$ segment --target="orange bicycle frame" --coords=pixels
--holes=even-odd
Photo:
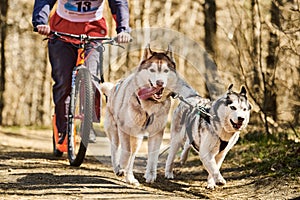
[[[83,65],[85,60],[84,49],[83,48],[79,48],[78,50],[78,54],[76,64],[76,66]]]

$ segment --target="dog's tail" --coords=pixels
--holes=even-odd
[[[100,89],[102,93],[106,96],[109,96],[109,94],[111,90],[114,86],[114,84],[110,82],[105,82],[101,84],[100,85]]]

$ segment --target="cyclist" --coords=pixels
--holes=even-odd
[[[38,33],[42,35],[50,35],[50,30],[54,31],[70,33],[79,35],[84,34],[91,36],[105,36],[107,33],[106,23],[103,14],[104,0],[84,0],[80,1],[76,0],[35,0],[32,18],[32,25],[37,28]],[[48,44],[49,57],[52,68],[52,79],[54,80],[53,91],[53,98],[55,106],[56,124],[58,131],[61,136],[65,136],[67,129],[67,119],[69,96],[71,89],[71,84],[72,70],[76,63],[77,55],[76,40],[72,40],[67,38],[63,39],[51,38],[50,36]],[[117,40],[118,43],[126,43],[130,41],[129,12],[128,4],[127,0],[108,0],[110,10],[116,22]],[[92,74],[98,75],[102,75],[102,73],[97,65],[99,58],[99,53],[96,49],[91,47],[87,52],[88,56],[85,64],[89,69]],[[90,142],[95,142],[96,138],[94,131],[90,132]],[[49,18],[50,13],[56,2],[57,2],[57,6],[53,15]],[[63,143],[64,137],[61,137],[59,143]]]

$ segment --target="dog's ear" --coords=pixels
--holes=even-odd
[[[152,50],[150,48],[150,44],[147,44],[146,49],[145,47],[144,54],[142,60],[142,61],[146,60],[152,56],[153,54]]]
[[[233,84],[230,84],[228,88],[228,93],[231,93],[232,92]]]
[[[245,86],[242,86],[241,88],[240,95],[245,96],[247,95],[247,92]]]
[[[165,53],[171,60],[171,61],[175,63],[173,56],[173,53],[171,45],[169,43],[167,51]]]
[[[227,106],[233,103],[233,101],[231,100],[229,95],[228,95],[225,100],[225,105]]]
[[[253,106],[252,105],[251,103],[247,104],[249,105],[248,108],[250,110],[251,110]]]

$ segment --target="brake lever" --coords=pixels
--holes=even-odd
[[[115,37],[110,40],[102,43],[104,44],[108,44],[113,45],[119,47],[123,49],[125,49],[125,47],[119,43],[117,41],[117,37]],[[133,40],[132,37],[129,41],[130,42],[134,41]]]
[[[125,47],[117,43],[116,44],[112,44],[123,49],[125,49]]]
[[[109,41],[103,42],[103,44],[109,44],[115,46],[117,46],[123,49],[124,49],[126,48],[118,43],[117,42],[115,38],[114,39]]]

